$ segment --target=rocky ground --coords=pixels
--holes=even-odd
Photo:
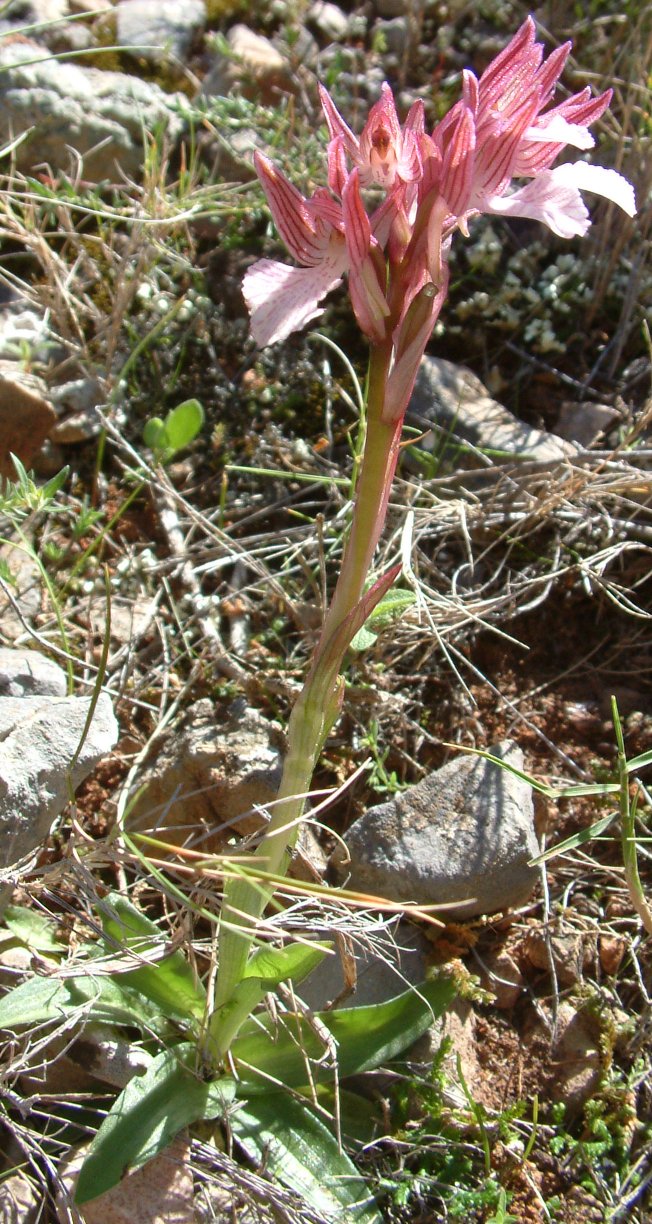
[[[334,298],[317,328],[258,353],[249,337],[240,279],[255,257],[280,253],[250,164],[254,147],[267,150],[304,189],[325,178],[316,81],[323,80],[356,131],[387,78],[403,110],[422,97],[431,123],[456,99],[461,68],[482,69],[524,18],[523,6],[371,0],[358,4],[208,0],[11,0],[0,18],[2,308],[0,318],[0,816],[0,971],[4,986],[72,962],[107,888],[127,889],[208,972],[217,894],[185,870],[173,847],[220,852],[255,834],[278,781],[286,724],[336,572],[360,440],[357,399],[366,356],[343,299]],[[650,371],[650,100],[648,70],[652,28],[645,5],[600,5],[589,21],[561,3],[535,12],[548,46],[574,38],[567,88],[614,86],[614,101],[598,132],[597,161],[620,168],[635,184],[640,213],[633,224],[598,206],[588,238],[564,244],[530,221],[481,222],[453,254],[450,301],[429,347],[408,413],[404,449],[378,565],[409,557],[398,613],[368,627],[350,658],[343,715],[325,749],[315,787],[335,797],[304,834],[292,874],[297,882],[342,882],[400,905],[445,903],[443,927],[369,907],[367,922],[333,905],[320,914],[296,901],[289,921],[338,928],[342,961],[301,988],[307,1005],[384,1001],[437,966],[461,962],[476,981],[408,1058],[365,1083],[373,1125],[355,1155],[389,1221],[642,1221],[650,1218],[652,1103],[650,1092],[649,796],[644,762],[619,776],[614,704],[629,762],[650,752]],[[80,1146],[115,1092],[138,1067],[127,1033],[9,1034],[2,1069],[0,1216],[8,1221],[315,1220],[214,1133],[193,1132],[101,1206],[71,1206]],[[168,845],[161,869],[188,897],[184,908],[123,831],[152,831]],[[643,893],[621,837],[629,799]],[[460,751],[473,747],[510,766]]]

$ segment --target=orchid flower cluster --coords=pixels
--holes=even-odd
[[[390,339],[394,350],[382,417],[389,422],[403,416],[421,356],[445,298],[448,276],[446,258],[454,231],[467,235],[470,219],[482,213],[538,219],[563,238],[585,234],[591,220],[580,193],[584,189],[609,198],[633,217],[636,207],[632,185],[616,171],[578,161],[551,168],[565,145],[586,151],[595,144],[588,127],[602,116],[610,101],[611,89],[592,99],[589,87],[553,106],[549,105],[572,45],[569,41],[544,58],[542,45],[535,40],[535,22],[529,16],[505,48],[478,78],[470,71],[463,72],[462,97],[430,134],[426,133],[423,102],[415,102],[401,126],[390,87],[385,83],[359,138],[350,130],[323,86],[319,91],[330,138],[328,146],[328,190],[322,186],[306,199],[263,154],[255,154],[255,165],[279,233],[299,268],[266,259],[256,262],[245,276],[243,292],[251,313],[251,331],[260,347],[279,342],[320,315],[319,302],[347,276],[350,298],[359,326],[374,345]],[[370,213],[365,206],[364,194],[381,199]],[[512,190],[513,179],[528,181]]]
[[[298,267],[263,258],[247,271],[243,286],[255,339],[261,347],[283,340],[319,315],[321,300],[346,277],[354,314],[370,345],[366,397],[366,433],[354,504],[337,582],[305,682],[291,713],[282,779],[267,827],[254,853],[258,879],[236,877],[225,887],[212,1039],[223,1056],[247,1013],[248,960],[258,918],[289,865],[320,750],[339,714],[344,690],[341,665],[351,641],[400,573],[400,564],[367,586],[376,546],[384,524],[400,446],[403,419],[424,351],[449,287],[447,255],[455,230],[467,234],[470,221],[483,212],[537,218],[563,237],[583,234],[591,223],[580,193],[583,188],[608,197],[632,216],[635,209],[633,188],[619,173],[580,162],[551,168],[564,145],[586,150],[594,144],[588,128],[608,107],[611,90],[593,99],[588,88],[551,107],[550,102],[571,46],[565,43],[545,60],[530,17],[478,80],[472,72],[464,72],[461,99],[429,135],[426,131],[423,104],[416,101],[401,125],[390,88],[386,83],[359,137],[354,136],[323,87],[321,99],[328,131],[327,187],[321,186],[307,199],[263,154],[255,154],[256,169],[278,230]],[[513,179],[528,180],[512,190]]]

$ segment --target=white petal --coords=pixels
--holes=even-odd
[[[561,115],[553,115],[548,123],[545,123],[545,115],[538,120],[537,124],[526,129],[523,136],[524,140],[532,142],[562,144],[569,145],[581,149],[588,149],[593,147],[595,142],[593,137],[585,125],[574,124],[569,122]]]
[[[590,224],[590,218],[577,186],[555,182],[553,176],[556,172],[545,170],[523,188],[506,197],[493,196],[481,205],[482,212],[533,218],[542,222],[564,239],[585,234]]]
[[[243,294],[251,315],[251,332],[258,345],[264,347],[283,340],[293,332],[300,330],[309,322],[321,314],[318,304],[324,296],[340,283],[342,277],[334,273],[333,263],[312,267],[295,267],[265,259],[253,265],[246,273],[243,282]]]
[[[636,213],[636,203],[633,185],[617,171],[581,161],[563,164],[550,171],[555,183],[565,187],[573,187],[595,193],[609,199],[621,208],[632,218]]]

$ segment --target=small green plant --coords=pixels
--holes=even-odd
[[[370,751],[372,759],[372,764],[368,776],[369,785],[379,793],[395,794],[406,788],[394,770],[388,771],[386,764],[389,753],[389,746],[382,748],[378,744],[379,726],[377,720],[372,719],[365,734],[360,743]]]
[[[205,419],[203,407],[197,399],[190,399],[178,405],[168,413],[164,420],[158,417],[152,417],[147,421],[143,430],[143,441],[153,451],[157,463],[168,464],[177,453],[191,444],[199,434]]]
[[[76,509],[72,524],[72,530],[74,539],[78,541],[82,540],[95,525],[102,521],[104,517],[104,512],[93,507],[86,495]]]
[[[57,495],[63,487],[69,474],[69,467],[65,467],[44,485],[38,485],[17,456],[12,455],[12,460],[16,473],[16,480],[6,482],[0,489],[0,512],[16,523],[22,520],[29,515],[52,506]]]
[[[451,1077],[448,1068],[452,1048],[450,1039],[446,1037],[435,1055],[427,1078],[406,1074],[392,1093],[392,1111],[400,1167],[391,1173],[392,1148],[390,1143],[382,1172],[383,1184],[393,1204],[403,1210],[425,1203],[432,1212],[441,1207],[449,1219],[479,1218],[476,1213],[494,1213],[487,1218],[508,1221],[511,1217],[504,1214],[509,1199],[492,1168],[491,1150],[496,1139],[506,1143],[520,1135],[515,1126],[525,1111],[522,1104],[515,1104],[490,1123],[486,1111],[476,1103],[464,1084],[467,1108],[450,1108]]]
[[[641,882],[638,867],[636,826],[641,788],[639,784],[632,785],[632,777],[652,764],[652,749],[629,759],[626,754],[623,730],[616,700],[612,695],[611,702],[613,723],[617,749],[615,777],[612,781],[564,787],[545,786],[532,778],[527,778],[535,789],[553,799],[592,795],[599,796],[618,795],[618,809],[601,818],[590,826],[551,848],[535,860],[538,865],[604,835],[616,819],[620,817],[620,840],[627,887],[632,905],[648,934],[652,934],[652,912]],[[488,757],[499,763],[498,758]]]

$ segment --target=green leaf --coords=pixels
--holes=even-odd
[[[381,1224],[382,1217],[371,1203],[369,1191],[352,1161],[340,1150],[333,1134],[308,1106],[295,1100],[287,1093],[272,1093],[258,1096],[248,1101],[230,1117],[230,1128],[249,1158],[290,1188],[298,1192],[311,1207],[332,1224]]]
[[[143,441],[152,451],[160,451],[165,449],[166,445],[166,434],[165,425],[162,419],[158,417],[151,417],[145,424],[143,431]]]
[[[635,757],[628,761],[626,767],[627,773],[634,772],[652,763],[652,749],[651,749]]]
[[[18,940],[30,949],[38,952],[62,954],[65,950],[65,945],[56,934],[56,928],[54,920],[30,907],[9,906],[5,909],[4,918],[7,927]]]
[[[243,978],[236,985],[229,999],[210,1016],[209,1030],[216,1054],[221,1057],[229,1048],[232,1041],[244,1022],[268,992],[286,980],[301,981],[319,964],[331,945],[307,945],[295,943],[284,949],[265,947],[258,948],[248,961]]]
[[[591,825],[550,848],[540,855],[530,861],[530,865],[537,866],[561,854],[578,847],[600,836],[612,823],[618,814],[617,812],[612,812]]]
[[[10,457],[16,472],[17,478],[16,483],[23,489],[29,488],[32,482],[30,481],[28,473],[24,466],[16,454],[10,451]]]
[[[389,589],[369,615],[365,623],[354,636],[350,644],[350,649],[360,651],[370,648],[376,641],[379,634],[373,630],[380,630],[398,619],[404,611],[415,603],[416,597],[412,591],[396,590]]]
[[[92,977],[90,971],[88,976],[63,979],[34,977],[18,986],[0,999],[0,1029],[12,1030],[39,1025],[52,1021],[60,1021],[76,1013],[82,1012],[102,1021],[139,1026],[148,1031],[161,1027],[157,1011],[134,992],[106,976]]]
[[[265,1076],[294,1088],[308,1087],[309,1077],[307,1060],[312,1059],[311,1074],[316,1082],[334,1076],[325,1059],[326,1045],[318,1030],[330,1035],[337,1053],[339,1079],[375,1068],[395,1057],[420,1037],[449,1004],[456,993],[453,977],[441,977],[416,989],[409,990],[383,1004],[318,1013],[316,1017],[317,1024],[301,1014],[289,1013],[276,1020],[264,1017],[246,1023],[230,1047],[241,1079],[262,1085]]]
[[[196,438],[204,423],[204,411],[200,402],[196,399],[190,399],[180,404],[168,413],[165,419],[166,444],[174,452],[184,449]]]
[[[284,948],[259,947],[250,958],[245,969],[244,979],[257,978],[265,985],[267,992],[288,979],[298,983],[305,979],[317,966],[332,947],[330,943],[321,945],[295,942]]]
[[[67,480],[70,470],[69,465],[66,465],[41,488],[41,497],[44,502],[52,500],[61,489]]]
[[[378,635],[370,630],[364,625],[354,636],[351,641],[350,646],[351,650],[358,652],[368,649],[376,643]]]
[[[122,982],[150,999],[166,1016],[202,1022],[206,1011],[206,993],[182,952],[177,950],[159,960],[154,964],[147,964],[120,975]],[[113,951],[116,943],[122,948],[128,948],[145,960],[152,951],[161,947],[163,937],[157,925],[144,915],[126,897],[113,892],[100,904],[99,909],[107,945]]]
[[[163,1150],[182,1129],[195,1121],[216,1118],[226,1113],[235,1095],[235,1082],[228,1077],[205,1083],[192,1068],[196,1053],[195,1047],[188,1043],[163,1052],[153,1060],[143,1075],[134,1077],[116,1100],[92,1142],[80,1173],[76,1193],[76,1203],[82,1204],[110,1189],[119,1182],[123,1175],[140,1167]]]
[[[367,624],[376,627],[382,627],[395,621],[410,607],[416,603],[416,597],[413,591],[399,590],[389,590],[371,612]]]

